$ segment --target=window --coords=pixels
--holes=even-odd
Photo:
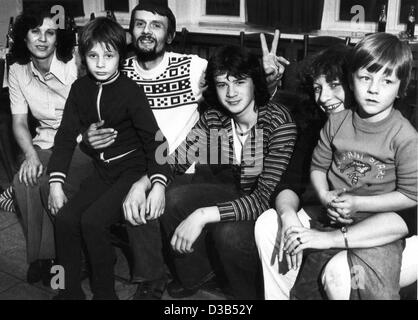
[[[350,21],[353,17],[353,11],[356,11],[356,6],[361,6],[363,9],[364,7],[365,19],[366,22],[378,22],[378,18],[383,5],[388,5],[388,0],[376,0],[372,1],[368,0],[340,0],[339,21]]]
[[[77,17],[84,16],[83,0],[23,0],[23,9],[40,8],[50,9],[55,5],[61,5],[64,7],[66,15],[71,15],[69,16]]]
[[[382,4],[387,3],[387,31],[396,34],[405,30],[405,23],[409,10],[410,5],[416,4],[416,0],[324,0],[324,7],[321,30],[339,31],[360,32],[364,33],[375,32],[377,29],[377,16]],[[358,22],[364,16],[364,23],[358,23]],[[414,32],[417,34],[417,27]]]
[[[231,0],[227,1],[223,0],[206,0],[206,15],[216,15],[235,16],[239,16],[240,14],[240,0]]]
[[[125,12],[129,13],[129,0],[105,0],[105,10],[108,10],[116,12]]]
[[[200,12],[195,12],[196,16],[200,17],[199,22],[207,22],[236,23],[246,23],[246,11],[245,0],[202,0],[200,1],[193,1],[192,5],[196,7],[196,10],[200,6]]]

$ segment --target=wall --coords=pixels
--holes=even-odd
[[[22,5],[22,0],[0,0],[0,46],[5,46],[6,42],[6,36],[8,28],[9,20],[10,17],[12,16],[16,17],[19,13],[21,11]]]

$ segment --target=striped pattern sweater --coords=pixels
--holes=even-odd
[[[258,108],[258,120],[244,144],[242,151],[241,164],[237,164],[234,156],[233,137],[231,118],[220,111],[215,109],[209,109],[201,117],[185,140],[170,157],[169,161],[175,174],[183,174],[194,160],[198,164],[209,164],[210,166],[231,165],[238,170],[237,183],[243,196],[237,199],[217,204],[220,212],[221,221],[231,221],[256,220],[260,214],[269,209],[271,197],[288,165],[292,154],[297,134],[296,126],[288,110],[284,107],[271,102],[266,105]]]

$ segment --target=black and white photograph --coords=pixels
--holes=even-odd
[[[280,300],[417,300],[418,258],[417,214],[418,186],[418,0],[0,0],[0,301],[59,300],[153,300],[155,304],[131,302],[132,306],[151,309],[156,319],[260,318],[261,312],[275,312]]]

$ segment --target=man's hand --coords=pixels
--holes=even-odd
[[[146,224],[146,193],[149,186],[149,180],[146,175],[132,185],[130,190],[123,203],[123,210],[125,219],[133,225],[135,226],[143,224]]]
[[[267,77],[267,81],[269,84],[275,82],[279,81],[283,76],[285,69],[285,65],[289,65],[291,63],[284,58],[280,56],[280,57],[276,56],[276,53],[279,41],[280,35],[280,31],[276,29],[275,32],[271,48],[271,50],[269,50],[264,34],[262,32],[260,35],[261,46],[263,55],[262,61],[264,70]]]
[[[148,195],[146,202],[146,219],[148,220],[152,220],[156,219],[161,216],[164,212],[165,206],[165,187],[163,184],[159,183],[155,183],[152,188]]]
[[[111,128],[98,129],[104,125],[104,121],[102,119],[101,121],[91,124],[87,130],[83,134],[83,142],[89,146],[94,149],[102,149],[107,147],[114,143],[117,136],[117,131]]]
[[[48,199],[48,209],[50,210],[51,214],[55,216],[58,212],[65,204],[68,200],[64,192],[63,191],[62,184],[58,182],[55,182],[50,184],[50,191]]]
[[[36,185],[43,172],[43,166],[39,159],[39,158],[36,152],[26,156],[20,167],[18,175],[19,177],[19,181],[27,186],[32,186]]]

